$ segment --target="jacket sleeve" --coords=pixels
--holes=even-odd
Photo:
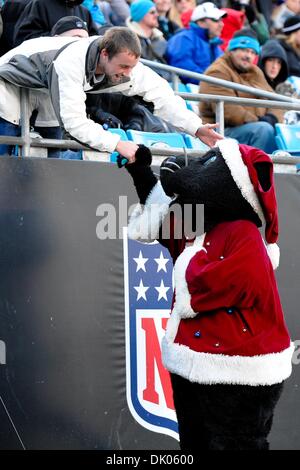
[[[185,101],[180,97],[175,95],[169,83],[148,67],[145,66],[141,63],[140,63],[132,70],[132,86],[126,94],[130,96],[138,95],[143,97],[146,102],[152,102],[154,105],[154,114],[176,127],[181,132],[185,132],[194,136],[197,131],[202,125],[202,119],[193,112],[187,109]]]
[[[267,291],[266,282],[268,282],[270,265],[269,260],[266,261],[267,254],[262,241],[257,238],[260,236],[259,232],[253,235],[250,230],[246,237],[245,233],[235,234],[234,240],[231,240],[230,247],[227,253],[224,253],[224,259],[212,261],[204,250],[199,251],[192,260],[186,273],[186,279],[191,298],[191,305],[194,311],[200,313],[233,306],[240,308],[251,308],[256,300],[258,294]]]
[[[93,149],[112,153],[115,149],[120,139],[120,136],[104,130],[103,127],[87,117],[85,104],[86,96],[83,86],[85,78],[85,68],[86,46],[83,40],[71,44],[61,52],[53,63],[49,72],[49,87],[52,103],[57,116],[65,130],[77,141]]]
[[[233,105],[226,103],[224,107],[224,113],[225,125],[234,127],[245,124],[245,123],[258,121],[258,119],[254,112],[250,111],[243,106],[238,105],[234,104]],[[215,85],[211,83],[201,82],[200,91],[203,94],[222,95],[226,96],[237,97],[235,90]],[[229,73],[225,74],[216,70],[205,73],[209,76],[229,81],[234,81]],[[216,103],[212,102],[211,101],[210,105],[214,113],[216,112]],[[203,107],[207,106],[204,101],[202,105],[200,102],[200,114]]]
[[[186,37],[185,35],[174,35],[168,42],[167,52],[166,55],[169,65],[180,68],[192,71],[198,73],[203,73],[205,70],[200,69],[198,64],[194,61],[194,51],[195,47],[191,39]],[[199,84],[199,80],[191,78],[187,80],[191,83]],[[201,51],[197,51],[198,54],[201,55]]]

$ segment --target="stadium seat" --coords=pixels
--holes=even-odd
[[[204,151],[208,151],[210,148],[200,140],[187,134],[183,134],[183,136],[187,146],[187,148],[192,149]]]
[[[195,94],[199,93],[199,85],[197,85],[193,83],[188,83],[185,85],[188,93],[192,93]],[[187,102],[190,106],[189,110],[190,109],[196,113],[198,116],[199,114],[199,101],[189,101]]]
[[[288,152],[294,156],[300,156],[300,125],[294,124],[296,125],[289,125],[276,123],[275,128],[276,133],[275,137],[277,145],[280,150],[284,150]]]
[[[288,82],[292,85],[296,92],[296,93],[300,94],[300,77],[294,76],[290,76],[289,78],[288,76],[287,82]]]
[[[185,148],[187,148],[187,146],[182,135],[175,133],[157,133],[145,132],[133,130],[128,130],[127,133],[129,140],[133,141],[138,144],[143,144],[149,147],[153,146],[160,147]]]
[[[175,90],[181,93],[190,93],[191,91],[186,85],[182,83],[178,83],[177,90]],[[186,100],[186,105],[189,110],[193,110],[193,106],[191,102],[187,101]],[[173,90],[174,88],[172,82],[169,82],[169,83]]]

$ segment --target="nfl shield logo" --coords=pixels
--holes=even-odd
[[[173,272],[172,261],[167,250],[158,243],[144,244],[127,238],[127,229],[124,228],[124,268],[125,290],[126,332],[126,363],[127,399],[129,408],[133,416],[139,424],[152,431],[165,434],[179,440],[176,414],[174,408],[170,378],[162,363],[160,345],[170,313],[173,290],[172,276]]]

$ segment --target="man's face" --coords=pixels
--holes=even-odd
[[[128,51],[124,51],[117,54],[110,59],[109,58],[106,50],[104,48],[100,54],[100,59],[96,71],[97,74],[103,74],[106,76],[107,80],[114,84],[122,83],[125,77],[129,77],[132,70],[137,64],[140,58]]]
[[[216,20],[210,19],[207,18],[200,22],[199,21],[201,27],[208,29],[210,38],[219,37],[221,34],[224,24],[222,18],[220,20]]]
[[[235,49],[232,51],[230,51],[230,54],[233,64],[238,71],[243,72],[248,72],[252,66],[256,57],[256,54],[254,50],[249,48],[244,48],[246,49]]]
[[[280,72],[282,65],[282,63],[280,59],[278,58],[269,58],[267,59],[266,59],[264,68],[265,70],[265,74],[272,80],[273,80],[277,77]]]
[[[149,12],[142,18],[143,19],[139,22],[145,24],[146,26],[150,28],[154,28],[158,27],[158,13],[155,7],[154,7],[149,10]]]

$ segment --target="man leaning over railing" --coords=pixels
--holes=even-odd
[[[43,37],[26,41],[0,59],[0,79],[2,79],[2,95],[0,103],[0,116],[4,116],[12,105],[18,106],[18,100],[14,93],[14,88],[19,87],[42,89],[49,93],[53,107],[60,123],[73,139],[93,149],[110,153],[117,151],[131,162],[135,160],[135,153],[138,147],[134,142],[120,140],[120,136],[104,130],[102,126],[89,119],[86,114],[85,100],[87,92],[118,91],[128,96],[140,95],[146,101],[154,103],[154,114],[172,124],[180,131],[197,137],[210,146],[214,146],[217,140],[224,138],[214,131],[215,123],[202,125],[202,120],[194,113],[186,108],[184,100],[175,95],[168,83],[152,70],[139,62],[141,51],[139,39],[135,33],[124,27],[115,27],[107,30],[104,36],[89,37],[78,40],[68,37]],[[0,132],[5,121],[5,117],[1,119]]]

